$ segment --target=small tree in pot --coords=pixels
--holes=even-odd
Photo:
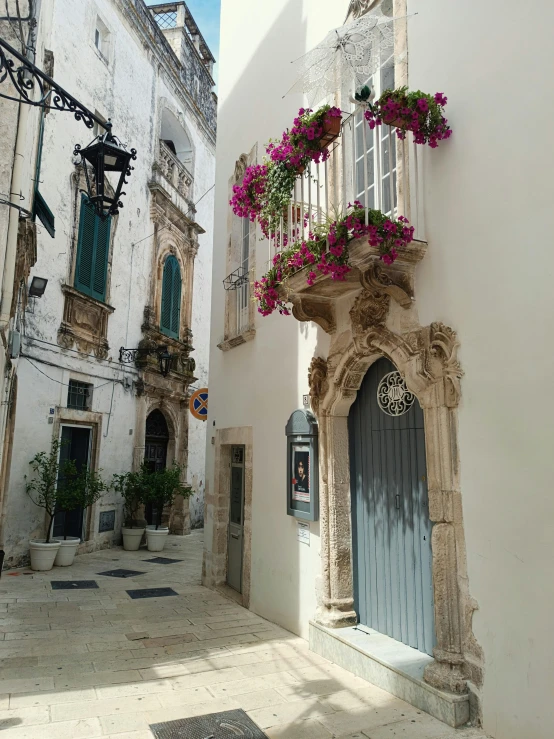
[[[124,498],[124,524],[122,528],[123,542],[124,549],[128,551],[135,551],[139,549],[145,529],[144,521],[138,518],[139,509],[145,501],[145,486],[147,470],[143,464],[140,470],[121,474],[114,474],[112,480],[111,487]]]
[[[44,452],[37,453],[30,462],[35,478],[30,480],[25,475],[26,485],[26,491],[35,505],[46,510],[46,539],[31,539],[30,544],[31,569],[43,571],[52,569],[53,563],[60,546],[59,541],[51,541],[51,534],[52,522],[56,512],[57,490],[59,471],[59,452],[61,443],[54,439],[50,453]]]
[[[148,551],[162,551],[165,545],[165,540],[170,530],[166,527],[161,527],[162,514],[165,507],[172,505],[176,494],[188,498],[193,493],[192,488],[181,481],[185,468],[174,462],[171,466],[165,469],[145,474],[145,502],[151,502],[155,510],[155,525],[146,529]]]
[[[68,537],[68,528],[69,518],[67,514],[79,509],[85,509],[97,502],[106,490],[107,486],[100,474],[102,470],[96,471],[84,465],[80,470],[74,460],[66,460],[61,467],[57,495],[56,513],[61,512],[65,513],[63,538],[58,538],[60,548],[56,556],[55,565],[60,566],[68,566],[72,564],[80,541],[80,537]]]

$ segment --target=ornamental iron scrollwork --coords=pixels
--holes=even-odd
[[[0,93],[0,97],[17,102],[21,102],[38,107],[72,113],[77,121],[83,121],[86,127],[92,129],[95,122],[108,131],[112,125],[103,121],[95,115],[71,95],[57,84],[53,79],[44,73],[4,40],[0,38],[0,84],[9,79],[20,97]],[[6,52],[20,62],[20,66],[16,67],[13,59],[7,57]],[[34,100],[32,97],[34,90],[38,90],[38,99]]]
[[[386,414],[393,417],[400,416],[409,411],[413,404],[415,399],[414,394],[409,391],[401,374],[396,370],[385,375],[381,380],[377,389],[377,401],[380,409]]]

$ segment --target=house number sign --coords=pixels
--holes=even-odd
[[[413,405],[415,398],[414,394],[408,390],[404,380],[399,371],[394,371],[385,375],[380,382],[377,391],[377,401],[380,408],[383,412],[390,416],[399,416],[405,414]]]

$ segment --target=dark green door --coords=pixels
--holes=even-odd
[[[64,461],[73,460],[78,470],[88,466],[90,458],[91,435],[92,431],[90,427],[70,426],[62,426],[61,431],[60,466]],[[53,536],[60,537],[64,535],[81,538],[83,534],[84,509],[80,508],[73,511],[56,513],[53,525]]]

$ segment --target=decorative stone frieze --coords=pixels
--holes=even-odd
[[[57,336],[58,344],[66,349],[71,349],[75,346],[82,352],[95,355],[100,360],[108,358],[109,346],[107,339],[108,317],[114,312],[114,308],[82,293],[68,285],[62,285],[62,290],[65,299],[63,317]]]

